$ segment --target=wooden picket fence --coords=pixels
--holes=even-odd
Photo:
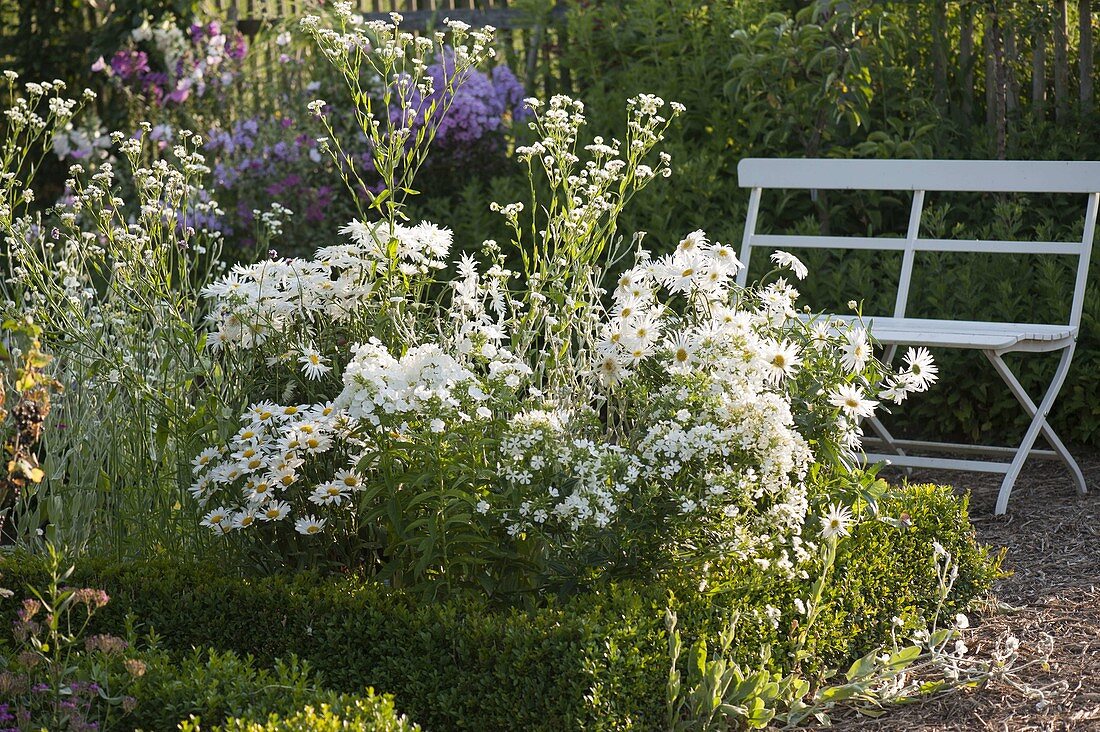
[[[561,62],[557,50],[568,41],[565,19],[566,5],[560,2],[547,14],[537,17],[511,6],[508,0],[352,0],[353,10],[369,20],[389,20],[391,12],[399,12],[403,16],[402,27],[416,33],[441,27],[445,19],[461,20],[475,27],[494,26],[503,61],[521,75],[529,93],[542,95],[572,89],[569,71]],[[241,32],[254,41],[270,30],[284,27],[299,18],[331,6],[331,0],[214,0],[212,14],[236,25]],[[250,76],[257,79],[256,90],[263,88],[263,80],[280,77],[284,85],[289,78],[276,61],[278,50],[269,43],[259,42],[253,47],[260,53],[250,53]],[[291,86],[297,79],[292,73]]]

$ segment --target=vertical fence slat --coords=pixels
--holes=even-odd
[[[1054,30],[1054,72],[1056,116],[1059,121],[1063,120],[1068,110],[1068,63],[1067,0],[1056,0],[1055,5]]]

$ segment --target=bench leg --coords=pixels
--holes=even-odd
[[[1056,373],[1040,404],[1036,405],[1016,377],[1002,360],[1000,353],[993,351],[983,351],[1021,405],[1032,419],[1031,423],[1004,478],[998,497],[995,513],[1000,516],[1006,512],[1011,491],[1026,460],[1040,434],[1045,438],[1070,471],[1079,493],[1084,494],[1087,489],[1082,471],[1064,444],[1047,422],[1046,418],[1064,382],[1073,356],[1074,343],[1063,351]]]
[[[873,416],[865,418],[872,430],[883,443],[885,447],[895,454],[900,455],[905,455],[904,450],[896,445],[893,436],[878,418]]]

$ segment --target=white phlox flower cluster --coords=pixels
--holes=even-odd
[[[559,409],[530,409],[513,415],[501,443],[498,470],[501,479],[517,487],[523,498],[505,514],[505,524],[509,534],[515,536],[526,530],[554,523],[563,525],[573,532],[586,524],[600,529],[608,526],[620,508],[620,503],[631,487],[624,479],[627,472],[627,452],[619,446],[577,435],[583,421]]]
[[[412,227],[396,226],[391,230],[384,224],[352,221],[341,230],[351,238],[349,243],[320,248],[312,259],[294,258],[262,261],[251,265],[237,265],[227,274],[204,288],[203,295],[214,303],[208,318],[212,332],[209,342],[212,348],[253,348],[262,344],[272,335],[322,318],[337,323],[346,323],[369,304],[381,278],[395,268],[408,277],[425,276],[431,271],[445,267],[452,240],[451,231],[425,222]]]
[[[344,388],[334,403],[352,420],[365,422],[375,427],[428,415],[431,432],[442,432],[447,426],[447,419],[463,422],[486,418],[492,413],[485,410],[495,387],[489,381],[502,380],[510,387],[518,387],[526,367],[520,363],[496,360],[490,362],[489,379],[485,381],[435,344],[426,344],[412,348],[400,358],[395,358],[377,339],[354,347],[352,358],[343,371]]]

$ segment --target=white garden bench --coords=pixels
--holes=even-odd
[[[752,248],[786,249],[803,248],[854,249],[902,252],[901,274],[892,317],[863,316],[872,337],[886,348],[885,359],[892,360],[900,344],[982,350],[1032,420],[1022,441],[1014,448],[895,439],[876,418],[869,422],[877,437],[866,442],[890,453],[867,453],[868,463],[883,462],[897,466],[1004,473],[995,513],[1004,514],[1015,482],[1028,456],[1060,459],[1071,472],[1079,493],[1086,493],[1085,478],[1073,457],[1046,420],[1070,367],[1079,330],[1100,193],[1100,162],[909,160],[745,159],[738,166],[739,185],[751,189],[741,254],[745,267],[739,274],[738,284],[745,285]],[[1076,274],[1068,324],[1005,323],[913,318],[905,315],[916,252],[937,251],[1076,256]],[[926,191],[955,192],[1087,194],[1083,234],[1080,242],[1040,242],[921,239],[920,224]],[[912,191],[912,203],[905,238],[772,235],[755,233],[762,189]],[[1052,381],[1037,406],[1001,358],[1009,352],[1060,352],[1062,356]],[[988,460],[908,454],[913,453],[951,453],[1002,460]],[[1034,449],[1040,433],[1052,450]]]

